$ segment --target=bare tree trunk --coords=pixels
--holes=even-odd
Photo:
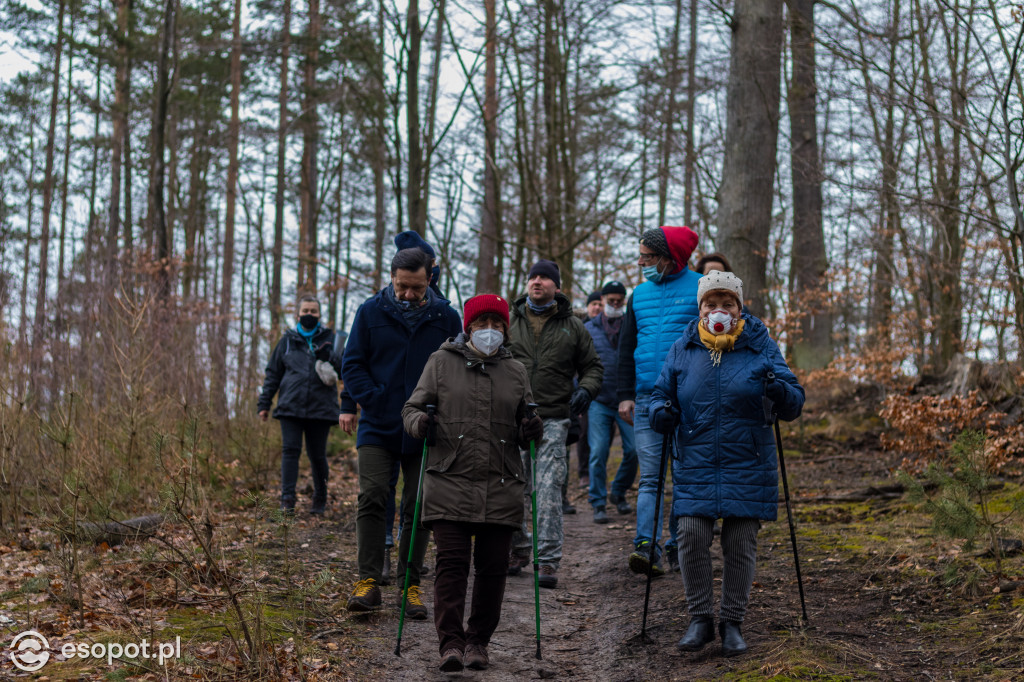
[[[694,184],[696,169],[696,157],[694,144],[695,126],[695,101],[697,94],[696,75],[697,33],[697,1],[690,1],[689,24],[689,45],[687,59],[687,78],[686,101],[685,107],[687,120],[687,128],[685,146],[684,190],[684,225],[693,226],[693,216]]]
[[[178,176],[179,161],[178,138],[178,120],[179,108],[177,98],[172,96],[177,90],[179,81],[180,45],[180,34],[177,19],[180,14],[180,0],[173,0],[174,21],[172,23],[172,46],[171,71],[173,75],[168,90],[169,104],[167,120],[167,151],[168,155],[167,172],[167,182],[166,239],[168,247],[167,258],[170,259],[173,254],[174,237],[178,216],[179,185]],[[172,271],[168,262],[167,274],[169,291],[173,287],[170,278]]]
[[[149,229],[155,244],[155,256],[158,264],[156,290],[158,299],[166,301],[170,292],[170,235],[167,228],[164,193],[165,171],[165,142],[169,92],[168,56],[174,31],[175,13],[175,0],[164,0],[164,12],[157,66],[157,81],[155,87],[152,120],[149,190],[148,195]]]
[[[446,21],[446,0],[437,0],[438,17],[435,24],[435,33],[433,38],[431,72],[427,98],[427,127],[425,139],[423,143],[425,147],[422,169],[422,185],[419,215],[419,224],[423,226],[424,234],[426,230],[430,198],[430,186],[433,155],[435,151],[435,137],[441,61],[443,57],[443,38]]]
[[[301,202],[299,260],[297,283],[303,291],[311,293],[317,290],[317,275],[316,270],[317,250],[318,184],[317,164],[319,136],[318,104],[319,96],[317,77],[321,20],[319,0],[309,0],[309,21],[304,69],[303,155],[300,177],[300,190]]]
[[[893,305],[893,289],[896,280],[894,239],[901,229],[898,199],[896,192],[898,180],[898,166],[895,129],[897,108],[895,104],[898,77],[899,41],[898,37],[901,11],[901,0],[894,0],[891,6],[891,24],[889,33],[888,80],[885,99],[881,104],[885,111],[883,129],[874,133],[880,149],[882,167],[880,199],[881,228],[875,242],[872,270],[871,291],[868,321],[869,337],[872,344],[887,344],[890,339],[888,324]],[[873,122],[877,120],[875,107],[868,91],[868,103]],[[864,66],[864,77],[867,86],[869,76]]]
[[[497,131],[497,71],[496,56],[497,52],[496,11],[495,0],[484,0],[485,16],[485,80],[483,109],[485,150],[484,167],[484,197],[477,264],[476,293],[492,292],[498,293],[500,285],[500,276],[496,267],[497,248],[501,232],[499,211],[500,201],[500,189],[496,155]]]
[[[283,321],[284,312],[281,302],[282,292],[283,243],[286,175],[285,165],[287,141],[289,81],[289,65],[291,41],[291,0],[283,0],[283,24],[281,34],[282,51],[279,79],[277,145],[274,228],[272,280],[270,297],[271,329]]]
[[[659,207],[658,214],[658,225],[665,225],[668,195],[669,173],[673,149],[675,145],[674,134],[674,127],[679,79],[678,59],[679,55],[679,41],[683,0],[675,0],[675,15],[671,38],[670,55],[667,74],[668,84],[668,92],[663,123],[663,134],[658,173],[659,177],[658,192]]]
[[[133,248],[133,233],[132,182],[132,170],[131,131],[129,126],[131,111],[131,97],[125,97],[125,118],[126,124],[123,131],[124,138],[122,146],[123,154],[124,186],[123,184],[124,218],[122,224],[125,250],[130,253]],[[134,0],[129,0],[129,9],[127,29],[127,40],[129,48],[126,54],[126,85],[130,88],[133,66],[134,30]]]
[[[70,158],[73,141],[71,128],[72,122],[73,72],[75,11],[73,7],[69,19],[69,32],[70,45],[68,51],[68,81],[65,108],[63,167],[61,182],[61,216],[58,251],[57,294],[58,305],[57,315],[61,319],[64,313],[61,304],[65,277],[68,204],[70,165]],[[59,329],[63,324],[57,324]]]
[[[831,325],[826,274],[828,267],[822,221],[822,173],[818,147],[816,68],[813,35],[814,31],[813,0],[788,0],[791,27],[792,79],[788,92],[791,133],[791,165],[793,196],[793,236],[790,277],[792,307],[801,314],[799,336],[790,347],[795,367],[807,370],[825,368],[832,360]]]
[[[39,277],[34,320],[35,328],[37,332],[45,328],[43,324],[48,310],[46,303],[46,290],[48,275],[48,252],[50,240],[50,226],[53,192],[53,173],[58,105],[60,86],[61,58],[64,40],[64,20],[66,9],[66,0],[60,0],[58,7],[58,22],[54,56],[53,84],[51,94],[46,149],[46,157],[43,184],[43,201],[40,240],[40,251],[38,269]],[[41,344],[33,343],[33,358],[37,358],[43,349]]]
[[[559,130],[560,106],[558,96],[561,68],[560,50],[558,41],[557,20],[558,6],[554,0],[544,0],[543,69],[543,92],[542,96],[545,128],[545,196],[543,209],[544,229],[539,245],[542,256],[556,260],[563,240],[563,221]]]
[[[88,257],[85,269],[85,277],[88,284],[92,283],[95,274],[94,270],[104,259],[96,259],[95,250],[103,251],[98,245],[101,241],[98,231],[99,215],[97,210],[98,178],[100,147],[98,143],[99,138],[101,109],[99,105],[101,96],[102,74],[102,60],[97,56],[96,61],[95,79],[96,85],[94,105],[92,145],[92,157],[90,170],[89,193],[89,213],[86,245]],[[105,19],[103,13],[98,12],[98,24],[103,28]],[[102,38],[97,38],[97,49],[102,48]],[[98,37],[103,34],[98,32]]]
[[[374,106],[374,125],[371,140],[371,148],[373,152],[372,167],[375,203],[373,291],[378,291],[382,288],[383,276],[383,245],[387,228],[386,215],[385,176],[388,157],[385,139],[387,104],[384,91],[385,68],[384,63],[384,17],[383,0],[378,0],[377,41],[378,53],[375,61]],[[397,214],[401,217],[401,208],[399,204]]]
[[[718,247],[728,255],[741,279],[753,313],[761,317],[767,308],[766,264],[769,244],[780,103],[781,55],[783,33],[782,4],[757,0],[737,0],[733,14],[730,71],[727,89],[726,137],[722,181],[719,191],[718,228]]]
[[[234,14],[232,26],[232,44],[230,62],[231,85],[230,108],[231,112],[228,130],[228,162],[223,245],[223,262],[220,303],[215,342],[211,350],[212,370],[211,397],[214,408],[222,416],[227,414],[227,401],[225,393],[227,374],[227,361],[225,355],[228,344],[228,321],[232,311],[232,286],[233,282],[235,235],[235,219],[238,183],[241,70],[241,0],[234,0]]]
[[[35,121],[33,115],[28,122],[29,152],[29,172],[26,179],[27,193],[26,225],[20,297],[19,332],[19,344],[23,349],[27,344],[30,325],[27,312],[32,241],[32,228],[34,224],[35,180],[36,167],[35,144]]]
[[[926,25],[920,2],[914,2],[918,19],[923,77],[924,101],[928,111],[932,141],[931,156],[933,165],[932,188],[938,205],[935,211],[935,232],[932,245],[932,276],[935,282],[933,303],[935,323],[933,337],[936,347],[931,361],[934,371],[943,372],[956,353],[962,351],[962,297],[961,293],[962,265],[964,244],[960,229],[961,159],[962,132],[966,126],[965,114],[968,70],[960,61],[967,63],[967,44],[961,45],[960,40],[970,40],[961,30],[958,22],[952,30],[940,32],[946,40],[946,54],[952,79],[948,112],[940,111],[929,58]],[[941,132],[943,124],[948,124],[950,129],[948,143]]]
[[[421,145],[419,87],[419,77],[422,39],[423,33],[419,17],[419,0],[409,0],[407,14],[408,60],[406,82],[407,94],[406,101],[408,160],[407,194],[409,229],[415,231],[421,235],[425,234],[425,226],[420,220],[421,212],[423,173],[423,155]]]
[[[117,245],[120,229],[120,205],[124,143],[127,127],[127,114],[129,90],[128,73],[128,20],[130,11],[129,0],[114,0],[117,13],[117,62],[114,91],[115,99],[112,112],[111,163],[110,169],[111,187],[109,198],[106,280],[109,288],[117,280]]]

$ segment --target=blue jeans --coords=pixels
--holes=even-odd
[[[606,503],[607,462],[612,438],[612,425],[617,423],[620,431],[623,450],[622,460],[611,486],[612,497],[623,497],[635,480],[638,468],[636,448],[634,442],[633,427],[620,417],[616,408],[594,401],[590,406],[587,414],[588,428],[588,442],[590,450],[589,469],[590,486],[589,491],[589,502],[594,507],[603,507]]]
[[[664,437],[653,430],[649,425],[650,404],[651,394],[637,394],[635,402],[634,425],[634,436],[636,444],[640,475],[637,500],[637,519],[635,545],[645,541],[652,541],[651,534],[655,527],[655,511],[663,443]],[[653,539],[656,545],[660,539],[666,504],[661,503],[661,512],[657,518],[656,535]],[[670,539],[666,547],[677,547],[675,524],[670,522]],[[670,442],[668,456],[672,460],[672,446]],[[660,553],[656,549],[655,557],[660,557]],[[668,512],[671,517],[671,505]]]

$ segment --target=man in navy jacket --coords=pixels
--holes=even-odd
[[[400,412],[418,381],[428,358],[442,343],[463,330],[458,313],[430,287],[432,259],[420,248],[400,249],[391,263],[391,284],[359,306],[342,358],[345,390],[362,409],[357,436],[359,478],[360,488],[356,521],[359,579],[347,603],[350,611],[370,611],[381,603],[380,584],[385,554],[385,509],[393,463],[399,460],[403,471],[403,522],[405,530],[412,528],[423,441],[410,438],[404,431]],[[406,601],[406,617],[424,620],[428,614],[419,592],[420,572],[429,534],[417,531],[412,564],[407,566],[409,532],[403,532],[400,542],[397,582],[404,585],[405,570],[410,570],[410,586]]]
[[[621,515],[632,511],[625,497],[636,477],[638,464],[633,425],[626,422],[618,413],[618,355],[619,337],[625,311],[626,287],[615,280],[607,282],[600,292],[602,305],[601,312],[584,324],[590,333],[604,369],[603,381],[600,391],[589,407],[588,415],[589,463],[589,499],[594,511],[593,522],[601,524],[610,522],[606,510],[606,502],[611,501]],[[616,424],[620,430],[623,449],[623,457],[611,487],[611,497],[607,498],[607,462]]]

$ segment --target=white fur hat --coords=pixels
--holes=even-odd
[[[698,306],[700,306],[703,299],[708,292],[723,290],[734,294],[742,307],[744,301],[743,297],[742,282],[734,273],[714,270],[701,277],[698,286]]]

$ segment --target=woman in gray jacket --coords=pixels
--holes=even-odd
[[[423,485],[422,524],[433,531],[437,556],[434,595],[434,619],[439,638],[440,670],[451,672],[468,668],[481,669],[488,667],[487,645],[499,622],[512,534],[522,524],[525,481],[519,448],[543,435],[542,419],[528,414],[532,396],[527,372],[506,347],[509,316],[508,302],[496,295],[479,295],[468,300],[464,307],[464,332],[445,343],[430,357],[416,387],[402,411],[405,429],[413,438],[424,438],[432,424],[426,406],[435,405],[436,444],[429,448]],[[467,628],[463,626],[471,552],[476,576]]]

